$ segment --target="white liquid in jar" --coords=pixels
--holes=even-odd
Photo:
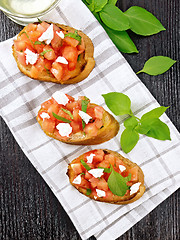
[[[9,11],[19,14],[26,15],[32,15],[40,13],[44,11],[50,7],[55,1],[56,0],[6,0],[6,2],[5,4]]]

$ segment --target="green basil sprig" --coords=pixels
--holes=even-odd
[[[160,140],[171,140],[170,135],[170,131],[167,125],[158,118],[165,112],[168,107],[163,107],[165,106],[158,107],[144,114],[140,119],[135,116],[134,115],[131,109],[131,101],[127,95],[120,93],[116,92],[112,92],[107,94],[101,95],[104,97],[105,101],[106,104],[111,111],[116,115],[123,115],[128,114],[129,118],[124,121],[124,125],[125,129],[122,134],[121,137],[120,141],[122,150],[126,153],[130,152],[135,146],[137,143],[139,139],[139,134],[143,134],[149,137],[151,137]]]
[[[81,42],[81,36],[79,35],[77,30],[73,33],[74,32],[70,32],[66,34],[65,33],[65,37],[70,37],[75,39],[79,41],[80,44]]]
[[[52,49],[47,49],[49,50],[46,50],[40,53],[40,54],[38,55],[43,56],[48,52],[52,51]]]
[[[127,190],[131,189],[130,188],[127,184],[127,182],[131,180],[131,175],[130,173],[128,177],[124,177],[120,174],[115,171],[111,165],[111,171],[112,171],[108,179],[107,183],[109,188],[112,193],[118,196],[124,196],[126,194]]]
[[[66,123],[71,123],[71,121],[58,115],[53,112],[52,111],[53,116],[58,120],[62,121]]]
[[[147,61],[146,62],[143,68],[143,69],[136,73],[138,74],[142,72],[146,73],[150,75],[159,75],[167,71],[176,61],[168,57],[164,56],[156,56],[152,57]]]
[[[86,96],[84,100],[81,100],[81,110],[86,113],[88,104],[89,102],[89,100]],[[82,120],[82,124],[83,130],[85,128],[86,124],[84,121],[85,120]]]
[[[80,161],[83,166],[84,166],[87,171],[91,170],[91,169],[83,159],[80,160]]]
[[[88,195],[89,196],[92,192],[92,190],[88,188],[86,190],[86,195]]]
[[[71,118],[72,120],[73,118],[73,117],[72,113],[68,110],[67,109],[61,108],[61,110],[68,114]]]

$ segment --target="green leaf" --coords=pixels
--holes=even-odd
[[[126,153],[128,153],[134,148],[137,143],[139,139],[139,134],[134,130],[128,129],[128,128],[124,130],[121,136],[121,141],[120,139],[121,145],[122,150]]]
[[[40,54],[38,55],[43,56],[48,52],[52,51],[52,49],[47,49],[49,50],[46,50],[40,53]]]
[[[145,120],[146,119],[154,118],[158,118],[170,107],[159,106],[161,107],[158,107],[146,113],[141,117],[141,121]]]
[[[130,29],[137,34],[141,35],[146,36],[152,35],[160,32],[161,31],[166,30],[162,25],[158,19],[152,14],[145,9],[137,6],[133,6],[129,8],[124,14],[128,17],[130,25]]]
[[[86,190],[86,195],[90,195],[92,192],[92,190],[88,188]]]
[[[136,117],[133,116],[129,118],[124,121],[124,124],[125,128],[132,129],[133,129],[138,125],[138,121],[137,121]]]
[[[108,179],[107,183],[109,188],[112,193],[118,196],[123,196],[127,193],[126,192],[129,188],[126,183],[128,182],[126,178],[122,177],[121,174],[117,173],[113,168],[112,166],[112,171]]]
[[[101,11],[107,3],[109,1],[107,0],[95,0],[94,3],[94,11],[97,12]]]
[[[77,40],[81,43],[81,36],[79,35],[77,29],[74,33],[70,32],[66,34],[65,33],[65,37],[69,37],[73,38]]]
[[[85,96],[85,100],[81,100],[81,110],[86,113],[88,104],[89,103],[89,99],[86,97]],[[83,130],[85,128],[86,124],[84,121],[85,120],[82,120],[82,124]]]
[[[130,28],[128,19],[123,13],[120,9],[112,4],[108,4],[101,10],[100,15],[102,21],[103,21],[105,25],[114,30],[122,31],[126,30]]]
[[[82,165],[86,168],[87,172],[88,171],[92,169],[86,164],[84,160],[81,159],[80,161]]]
[[[126,177],[125,178],[127,182],[131,180],[131,173]]]
[[[104,172],[109,173],[111,172],[111,168],[107,168],[99,167],[97,168],[104,169]]]
[[[146,62],[143,68],[143,69],[136,73],[138,74],[142,72],[149,74],[154,76],[159,75],[166,72],[176,61],[168,57],[164,56],[156,56],[152,57],[148,60]]]
[[[66,113],[72,118],[70,119],[73,119],[73,115],[72,114],[69,110],[62,108],[60,109],[62,110]]]
[[[42,21],[38,18],[37,18],[39,23],[42,23]]]
[[[129,97],[122,93],[116,92],[110,92],[112,93],[103,94],[102,96],[104,97],[105,101],[106,104],[111,111],[116,115],[132,114],[131,109],[131,102],[129,98]]]
[[[53,116],[57,119],[66,123],[71,123],[71,121],[58,115],[53,112],[52,111]]]
[[[142,125],[145,125],[147,122],[147,126],[149,123],[150,129],[145,135],[146,135],[146,136],[154,138],[160,140],[171,140],[170,135],[170,131],[167,125],[159,119],[155,118],[156,119],[151,119],[149,120],[147,119],[142,122]],[[148,124],[147,121],[150,121]]]
[[[49,75],[51,75],[50,71],[44,64],[44,67],[46,71]]]
[[[126,31],[116,31],[109,28],[103,24],[104,25],[102,25],[113,42],[119,50],[120,51],[126,53],[138,53],[138,51],[135,45],[131,39]]]
[[[41,45],[43,43],[39,41],[35,41],[34,44],[35,45]]]
[[[117,1],[118,0],[108,0],[108,4],[111,4],[116,5]]]

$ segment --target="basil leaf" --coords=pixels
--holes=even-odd
[[[158,118],[170,107],[159,106],[161,107],[158,107],[146,113],[141,117],[141,121],[145,120],[146,119],[154,118]]]
[[[125,176],[125,180],[128,181],[126,182],[131,181],[131,173],[126,177]]]
[[[38,18],[37,18],[39,23],[42,23],[42,21]]]
[[[103,21],[105,25],[114,30],[122,31],[126,30],[130,28],[128,19],[123,13],[120,9],[112,4],[108,4],[101,10],[100,15],[102,21]]]
[[[85,161],[81,159],[80,161],[83,166],[84,166],[87,171],[91,170],[91,169],[85,162]]]
[[[94,1],[94,11],[97,12],[101,11],[103,8],[108,2],[108,0],[98,0]]]
[[[53,116],[57,119],[66,123],[71,123],[71,121],[58,115],[53,112],[52,111]]]
[[[110,173],[111,172],[111,168],[107,168],[99,167],[97,168],[104,169],[105,174],[106,173]]]
[[[133,116],[132,117],[127,119],[127,120],[124,121],[124,124],[125,128],[132,129],[134,129],[138,124],[138,123],[137,119]]]
[[[134,148],[137,143],[139,139],[139,135],[135,130],[129,129],[128,128],[124,130],[121,136],[121,137],[120,141],[122,150],[126,153],[128,153]]]
[[[108,4],[112,4],[116,5],[117,1],[118,0],[108,0]]]
[[[123,196],[127,193],[126,192],[129,188],[126,183],[127,183],[127,182],[126,178],[122,177],[121,174],[117,173],[112,167],[112,171],[108,179],[107,183],[109,188],[112,193],[118,196]]]
[[[154,138],[160,140],[171,140],[170,135],[170,131],[167,125],[164,123],[159,119],[152,119],[150,125],[150,130],[145,134],[146,136]]]
[[[35,41],[34,44],[35,45],[41,45],[43,43],[39,41]]]
[[[20,36],[23,34],[25,34],[32,44],[33,46],[34,44],[27,33],[25,31],[21,33]]]
[[[142,72],[149,74],[154,76],[159,75],[166,72],[176,61],[168,57],[162,56],[156,56],[152,57],[147,61],[146,62],[143,68],[143,69],[136,73],[138,74]]]
[[[52,51],[52,49],[47,49],[49,50],[46,50],[40,53],[40,54],[38,55],[43,56],[48,52]]]
[[[137,34],[141,35],[146,36],[152,35],[160,32],[161,31],[166,30],[162,25],[158,19],[152,14],[145,9],[137,6],[133,6],[129,8],[124,14],[128,17],[130,25],[130,29]]]
[[[79,175],[85,175],[85,173],[83,172]]]
[[[119,50],[120,51],[126,53],[138,53],[138,51],[135,45],[131,39],[126,31],[116,31],[109,28],[103,24],[102,25],[113,42]]]
[[[79,35],[77,29],[74,33],[70,32],[70,33],[65,34],[65,37],[69,37],[73,38],[77,40],[81,43],[81,36]]]
[[[60,109],[62,110],[66,113],[72,118],[70,119],[73,119],[73,115],[72,114],[69,110],[62,108]]]
[[[82,111],[86,113],[88,104],[89,103],[89,99],[85,97],[85,100],[81,100],[81,107]],[[86,124],[84,121],[85,120],[82,120],[82,124],[83,130],[85,128]]]
[[[86,195],[90,195],[92,192],[92,190],[88,188],[86,190]]]
[[[103,94],[102,96],[104,97],[105,101],[105,102],[108,107],[115,115],[120,115],[129,114],[133,113],[131,111],[131,102],[129,98],[129,97],[122,93],[116,92],[110,92],[112,93]]]

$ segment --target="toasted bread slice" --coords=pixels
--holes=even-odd
[[[110,203],[115,204],[126,204],[131,203],[137,200],[142,196],[145,191],[144,180],[144,175],[141,169],[137,164],[130,161],[129,159],[125,158],[116,152],[110,150],[104,149],[97,149],[86,153],[82,155],[75,159],[69,164],[67,174],[69,178],[70,183],[81,193],[88,197],[97,201]],[[137,183],[139,187],[135,193],[130,194],[131,190],[128,190],[124,196],[118,196],[112,193],[109,187],[107,182],[109,177],[111,173],[107,173],[108,167],[110,171],[110,166],[112,166],[116,172],[120,173],[124,177],[128,176],[129,173],[131,173],[131,180],[127,184],[128,186],[132,186]],[[96,178],[91,174],[88,171],[81,162],[82,160],[92,169],[100,169],[104,166],[105,171],[101,177]],[[98,197],[96,189],[101,190],[104,195]],[[121,172],[119,165],[123,166],[125,170]],[[77,183],[77,177],[81,178],[81,182]],[[88,162],[88,157],[90,157],[93,163]],[[93,155],[93,161],[91,153]]]
[[[17,65],[20,71],[29,77],[37,80],[51,82],[63,84],[71,84],[79,82],[88,77],[88,76],[94,67],[95,65],[95,61],[93,57],[94,49],[93,43],[92,42],[90,38],[85,34],[82,31],[78,30],[78,33],[82,38],[84,42],[85,48],[84,52],[81,55],[78,61],[77,62],[75,70],[69,71],[69,79],[62,79],[58,80],[53,74],[49,73],[46,71],[41,72],[37,77],[32,76],[31,71],[31,70],[32,65],[30,64],[26,65],[26,66],[21,64],[18,59],[17,53],[14,45],[12,46],[13,54],[14,57],[17,63]],[[56,23],[53,23],[55,25],[65,32],[74,32],[77,30],[71,27]],[[26,32],[27,26],[23,28],[23,30],[17,36],[21,36],[22,33]],[[49,22],[50,25],[52,22]],[[34,23],[37,24],[39,23]]]
[[[104,110],[103,117],[102,116],[103,127],[99,129],[96,136],[91,136],[91,134],[86,134],[82,131],[80,131],[76,133],[72,133],[68,138],[62,137],[59,135],[53,133],[47,132],[49,131],[44,131],[46,135],[63,142],[65,143],[77,145],[93,145],[102,143],[107,141],[114,137],[118,132],[119,128],[119,124],[111,114]],[[45,111],[43,110],[45,109],[41,108],[38,113],[37,120],[43,130],[42,123],[43,125],[43,121],[40,117],[41,112]],[[99,105],[97,105],[92,103],[90,103],[89,107],[92,108],[93,108]]]

